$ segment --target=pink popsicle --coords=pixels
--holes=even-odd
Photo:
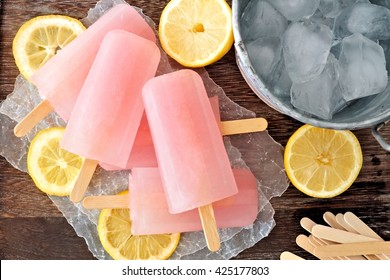
[[[159,172],[157,168],[133,168],[129,180],[130,206],[130,212],[132,224],[132,231],[133,235],[154,234],[199,231],[202,227],[198,212],[193,210],[177,214],[170,214],[168,208]],[[217,224],[219,228],[236,227],[240,227],[247,226],[253,223],[257,216],[258,212],[258,194],[256,184],[256,179],[249,170],[241,169],[233,169],[234,176],[239,190],[237,194],[228,198],[213,203],[214,211]]]
[[[142,117],[140,125],[135,139],[134,144],[132,149],[125,169],[131,169],[134,167],[157,167],[157,160],[149,127],[145,113]],[[220,119],[218,96],[212,96],[209,100],[213,110],[216,120],[219,121]],[[100,163],[100,166],[104,169],[109,171],[116,170],[121,170],[124,168],[121,168],[103,163]]]
[[[111,9],[62,50],[60,51],[37,71],[31,78],[32,82],[36,85],[42,98],[47,100],[54,109],[64,120],[68,120],[73,109],[75,103],[104,37],[109,31],[119,29],[131,32],[154,42],[156,41],[155,34],[151,28],[137,11],[128,4],[118,4]]]
[[[144,86],[142,95],[156,153],[160,172],[170,213],[179,213],[203,206],[208,206],[214,202],[236,194],[238,190],[220,132],[218,124],[213,114],[202,79],[194,70],[181,70],[151,79]]]
[[[126,167],[129,156],[141,119],[144,110],[141,95],[143,85],[154,76],[160,59],[160,52],[155,43],[128,32],[120,30],[115,30],[108,33],[104,39],[86,80],[83,86],[73,112],[70,118],[61,143],[62,148],[85,158],[103,162],[122,167]]]

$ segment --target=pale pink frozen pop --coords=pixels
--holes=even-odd
[[[202,79],[194,70],[181,70],[151,79],[145,84],[142,94],[146,113],[152,136],[162,180],[170,213],[174,214],[209,205],[214,202],[236,194],[238,190],[220,132],[218,124],[214,116]]]
[[[128,160],[144,109],[141,94],[144,84],[155,75],[160,59],[160,51],[154,42],[122,30],[117,30],[107,33],[100,47],[99,51],[83,86],[65,131],[61,144],[62,148],[90,160],[106,162],[115,166],[126,167]]]
[[[169,212],[159,172],[157,168],[133,168],[129,180],[130,213],[132,224],[132,232],[134,235],[155,234],[198,231],[203,229],[201,223],[197,210],[191,210],[177,214],[171,214]],[[242,169],[232,169],[238,189],[238,193],[228,198],[213,203],[215,216],[218,228],[237,227],[247,226],[253,223],[257,216],[258,212],[258,199],[257,182],[250,170]]]
[[[48,100],[54,109],[64,120],[68,120],[73,109],[75,103],[104,37],[111,30],[121,29],[135,34],[155,42],[155,34],[151,28],[142,17],[134,8],[127,4],[120,4],[115,6],[93,24],[85,31],[45,64],[32,76],[31,80],[37,87],[41,97]]]
[[[157,167],[157,160],[149,127],[145,113],[142,117],[141,121],[128,161],[125,169],[131,169],[134,167]],[[209,100],[213,110],[216,120],[219,121],[220,119],[218,96],[212,96]],[[100,166],[106,170],[112,171],[113,170],[121,170],[124,168],[121,168],[103,163],[100,163]]]
[[[68,120],[83,84],[86,78],[97,53],[104,36],[111,30],[121,29],[145,38],[154,42],[156,41],[154,32],[144,19],[134,8],[127,4],[118,4],[112,8],[81,34],[60,51],[39,69],[34,74],[30,79],[38,89],[39,93],[44,100],[14,129],[17,136],[22,136],[28,133],[28,131],[46,115],[53,110],[61,116],[64,120]]]
[[[152,136],[161,177],[170,213],[179,213],[198,208],[208,248],[212,251],[217,251],[220,247],[220,240],[212,206],[212,202],[234,195],[238,192],[229,161],[220,132],[219,125],[216,121],[201,78],[194,70],[182,70],[154,78],[145,84],[142,94],[146,113]]]

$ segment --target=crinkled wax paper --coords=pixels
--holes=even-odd
[[[236,167],[250,168],[258,180],[259,198],[259,213],[254,224],[244,228],[233,228],[219,230],[222,244],[221,250],[216,253],[208,252],[202,232],[184,233],[177,249],[171,259],[228,259],[234,257],[242,251],[252,246],[263,238],[267,236],[275,225],[274,212],[269,200],[275,196],[280,196],[289,185],[283,167],[283,147],[272,139],[267,132],[262,132],[225,137],[224,140],[232,165]],[[26,163],[26,154],[31,140],[39,130],[53,126],[62,126],[66,124],[53,112],[26,136],[20,139],[13,135],[13,128],[27,113],[41,101],[40,97],[35,87],[28,82],[21,76],[17,77],[14,90],[0,106],[0,121],[1,125],[0,136],[0,153],[8,162],[21,171],[27,172]],[[89,249],[97,259],[110,259],[109,255],[105,252],[100,243],[97,232],[98,210],[85,210],[80,203],[75,204],[66,197],[49,196],[75,230],[77,234],[85,239]],[[99,195],[114,194],[128,187],[128,171],[108,171],[98,168],[88,189],[87,195]],[[227,120],[256,117],[254,113],[243,108],[230,100],[225,94],[222,88],[215,84],[204,69],[197,69],[198,73],[202,76],[209,96],[219,95],[221,118]],[[125,2],[120,0],[102,0],[97,3],[96,7],[90,10],[87,18],[82,20],[87,26],[95,21],[115,4]],[[179,65],[162,52],[162,59],[158,71],[158,75],[181,69]],[[150,25],[154,27],[153,21],[149,18],[144,16]]]

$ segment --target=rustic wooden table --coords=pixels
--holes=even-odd
[[[305,232],[299,225],[299,220],[306,215],[319,223],[323,223],[322,214],[326,211],[338,212],[352,211],[358,215],[386,240],[390,240],[390,154],[382,149],[373,138],[369,129],[363,129],[355,132],[362,146],[364,157],[363,167],[359,176],[351,188],[342,195],[328,200],[311,198],[301,193],[291,185],[282,197],[271,200],[276,213],[275,218],[277,224],[269,236],[236,257],[240,259],[278,259],[282,251],[289,250],[307,258],[313,258],[295,244],[296,236]],[[4,158],[0,157],[0,259],[94,259],[83,239],[78,237],[62,215],[46,195],[39,191],[34,185],[28,174],[20,172],[12,167]],[[95,6],[96,0],[75,1],[71,0],[54,1],[44,0],[35,1],[17,0],[1,0],[0,5],[0,102],[13,90],[15,79],[19,72],[12,57],[12,40],[21,24],[32,17],[45,14],[63,14],[78,18],[84,18],[89,8]],[[223,59],[206,68],[213,80],[222,87],[230,98],[242,106],[269,120],[269,134],[284,146],[293,132],[303,124],[273,110],[259,100],[247,85],[241,75],[235,61],[233,48]],[[140,7],[157,23],[161,12],[168,0],[153,1],[135,0],[128,3]],[[385,137],[390,138],[390,127],[384,130]]]

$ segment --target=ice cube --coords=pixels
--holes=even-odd
[[[341,95],[339,84],[339,63],[332,53],[328,57],[326,65],[322,73],[313,80],[303,83],[293,83],[291,90],[291,102],[293,106],[300,110],[318,117],[322,119],[330,120],[334,114],[345,106],[346,102]]]
[[[267,86],[272,90],[273,94],[281,98],[286,99],[290,99],[290,91],[292,84],[292,82],[285,65],[283,57],[282,57],[275,69],[273,73],[269,78],[267,82]]]
[[[385,40],[390,39],[390,10],[384,7],[367,3],[360,3],[360,2],[344,9],[340,15],[336,18],[334,28],[335,36],[339,38],[343,38],[355,33],[360,33],[373,40]]]
[[[264,83],[274,94],[280,97],[285,96],[289,96],[292,82],[287,72],[282,54],[282,47],[281,38],[277,37],[263,37],[251,42],[246,45],[248,54],[253,67]]]
[[[327,59],[332,43],[333,34],[328,26],[307,21],[308,22],[296,22],[291,24],[285,33],[283,40],[283,52],[287,70],[292,81],[296,83],[302,83],[311,80],[322,72],[326,64]]]
[[[333,45],[330,51],[335,57],[335,58],[339,59],[341,51],[341,42],[338,43]]]
[[[320,0],[266,0],[271,4],[283,15],[289,20],[293,21],[297,21],[303,18],[308,18],[314,14],[319,5]]]
[[[321,0],[319,6],[319,10],[323,13],[325,17],[330,18],[334,18],[339,15],[344,8],[349,6],[358,2],[362,2],[369,3],[369,1],[367,0]]]
[[[319,10],[322,12],[325,17],[332,18],[336,17],[341,11],[341,4],[339,0],[321,0],[319,6]]]
[[[334,21],[334,19],[332,18],[328,18],[324,17],[324,16],[320,10],[317,10],[314,14],[314,15],[309,18],[309,21],[311,21],[318,24],[322,24],[327,26],[331,29],[333,29]]]
[[[390,0],[371,0],[371,3],[382,6],[384,6],[390,9]]]
[[[287,20],[271,5],[267,2],[263,1],[253,0],[249,2],[242,15],[241,21],[242,37],[244,41],[255,40],[261,37],[274,36],[282,36],[287,28],[288,24]]]
[[[268,81],[271,77],[275,70],[282,56],[282,52],[281,39],[278,37],[264,37],[248,43],[246,47],[247,47],[248,55],[252,64],[255,69],[257,73],[264,81]]]
[[[341,51],[339,59],[340,65],[340,85],[343,92],[343,97],[348,101],[382,92],[386,88],[388,81],[388,76],[385,65],[385,57],[383,49],[380,45],[374,42],[360,34],[354,34],[346,38],[345,37],[341,43]]]
[[[384,51],[386,60],[386,67],[387,71],[390,71],[390,40],[386,40],[388,41],[381,41],[380,44],[382,47]]]

